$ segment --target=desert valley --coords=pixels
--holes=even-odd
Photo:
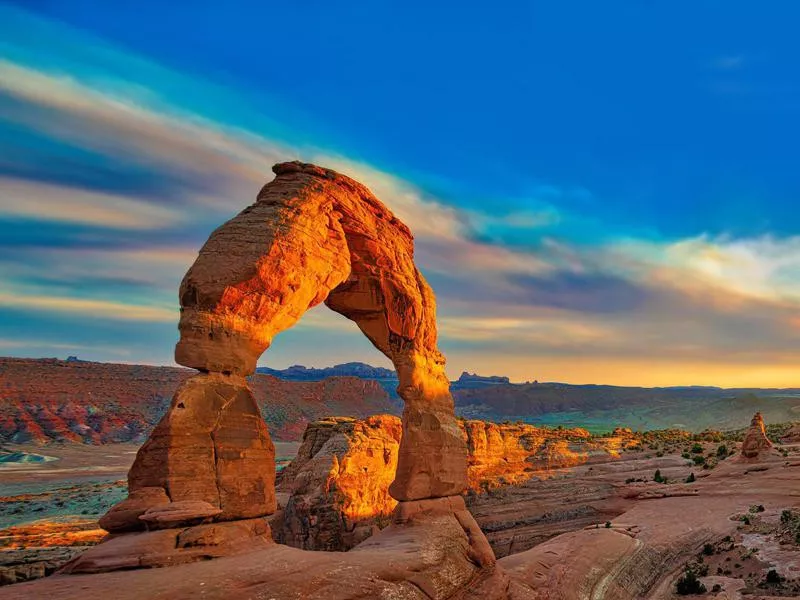
[[[214,232],[183,280],[176,361],[188,369],[49,359],[0,358],[0,541],[0,598],[282,598],[489,599],[668,598],[691,594],[727,599],[800,597],[800,395],[799,389],[633,388],[532,382],[513,384],[505,376],[465,374],[448,382],[437,343],[434,294],[414,265],[411,233],[367,188],[341,174],[296,161],[275,166],[276,179],[262,189],[257,202]],[[396,370],[354,363],[323,369],[256,369],[256,362],[275,337],[319,302],[352,320]]]

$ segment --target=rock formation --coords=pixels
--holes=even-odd
[[[759,411],[753,417],[749,428],[742,443],[741,454],[744,458],[750,459],[757,458],[763,452],[771,449],[773,445],[767,437],[763,417]]]
[[[409,230],[361,184],[331,171],[296,162],[275,165],[276,178],[262,189],[256,202],[213,233],[181,284],[180,339],[176,347],[176,362],[204,371],[246,376],[255,370],[257,358],[269,347],[274,336],[295,324],[307,310],[323,301],[333,310],[353,320],[372,343],[394,363],[399,378],[398,392],[405,403],[403,418],[404,434],[391,493],[398,501],[457,495],[465,488],[465,448],[457,427],[442,356],[436,346],[435,303],[433,293],[413,263],[413,239]]]
[[[326,550],[330,551],[350,549],[374,533],[376,527],[388,525],[397,503],[388,492],[396,470],[402,429],[401,420],[388,414],[360,420],[342,417],[326,419],[309,425],[297,456],[281,474],[279,489],[289,495],[282,513],[272,523],[276,541],[309,550]]]
[[[176,362],[201,371],[179,386],[166,413],[139,452],[129,474],[129,497],[103,517],[103,526],[114,532],[148,532],[121,535],[81,557],[69,570],[75,572],[189,561],[240,547],[239,539],[262,541],[269,531],[262,517],[276,512],[274,447],[245,377],[254,373],[257,361],[278,333],[294,325],[307,310],[323,301],[333,310],[353,320],[370,341],[394,363],[399,382],[398,393],[404,402],[402,424],[394,474],[381,470],[390,495],[401,504],[394,518],[417,511],[428,512],[428,504],[454,506],[466,486],[466,445],[456,420],[442,355],[437,349],[434,294],[414,265],[412,233],[361,184],[331,171],[298,162],[275,165],[276,178],[262,189],[255,203],[213,232],[185,276],[180,289],[180,337],[175,350]],[[381,448],[370,446],[363,462],[334,465],[342,488],[357,487],[373,464],[385,465],[396,460],[392,449],[385,443]],[[466,511],[453,509],[471,548],[480,554],[482,533]],[[362,498],[355,495],[345,510],[355,518],[377,499],[367,488]],[[387,509],[394,503],[380,494]],[[156,558],[146,552],[152,546]]]
[[[796,444],[800,443],[800,423],[794,423],[781,437],[781,442],[785,444]]]
[[[67,442],[97,444],[124,442],[144,442],[167,410],[177,389],[196,372],[186,368],[40,359],[0,358],[0,443],[34,443]],[[308,423],[333,414],[360,417],[397,411],[397,407],[379,382],[350,376],[338,376],[312,381],[288,381],[265,374],[255,374],[247,379],[273,440],[300,441]]]
[[[390,415],[381,415],[361,420],[340,417],[325,419],[308,425],[297,456],[281,474],[277,490],[284,496],[285,509],[271,521],[274,536],[278,542],[309,550],[348,550],[390,523],[390,516],[397,503],[390,497],[388,489],[395,470],[402,433],[400,419]],[[533,476],[548,477],[558,469],[574,466],[595,459],[615,458],[623,442],[616,436],[593,439],[587,431],[580,429],[546,429],[524,424],[497,424],[471,420],[458,422],[468,450],[468,482],[470,491],[481,492],[507,484],[523,483]]]

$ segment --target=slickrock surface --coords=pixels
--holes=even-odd
[[[753,418],[742,445],[741,453],[742,457],[749,459],[757,458],[762,453],[770,450],[773,446],[767,436],[764,421],[761,413],[756,413]]]
[[[38,581],[0,588],[0,598],[11,600],[44,596],[52,600],[98,598],[113,598],[123,600],[160,599],[181,600],[200,597],[211,600],[268,598],[282,600],[302,598],[308,600],[383,599],[414,600],[497,600],[508,598],[509,580],[495,565],[481,541],[476,525],[457,497],[414,502],[388,527],[348,553],[308,552],[277,544],[253,548],[248,552],[193,564],[179,564],[167,568],[122,570],[89,575],[61,574]],[[179,562],[178,552],[168,548],[177,541],[166,530],[119,537],[137,540],[136,536],[152,536],[149,543],[162,549],[161,558]],[[206,545],[187,550],[212,556],[215,547]],[[104,558],[114,561],[115,553]]]
[[[284,510],[271,521],[278,542],[310,550],[348,550],[386,525],[396,503],[389,494],[389,485],[394,475],[402,432],[400,419],[389,414],[364,419],[332,418],[309,424],[297,457],[281,474],[278,489],[287,496]],[[547,477],[559,470],[592,461],[616,457],[623,446],[635,446],[638,442],[617,436],[593,439],[584,429],[562,430],[540,428],[521,424],[502,425],[477,421],[458,421],[462,436],[468,448],[468,478],[470,490],[479,492],[509,484],[525,482],[534,476]]]
[[[403,423],[404,433],[391,494],[399,501],[459,494],[466,486],[465,460],[466,449],[457,427],[443,357],[437,347],[435,300],[432,291],[414,264],[412,234],[365,186],[329,170],[296,162],[275,165],[276,178],[262,189],[256,202],[216,230],[207,241],[181,284],[181,337],[176,347],[176,362],[204,371],[249,375],[254,372],[257,359],[269,347],[274,336],[295,324],[308,309],[324,301],[331,309],[355,321],[365,336],[394,363],[399,379],[398,393],[404,402]]]
[[[576,600],[586,598],[675,600],[675,583],[687,564],[702,556],[711,569],[701,579],[709,590],[718,582],[723,589],[704,597],[737,598],[798,597],[790,592],[800,576],[800,552],[773,537],[772,530],[781,527],[781,516],[787,508],[800,515],[797,493],[800,462],[771,454],[748,463],[727,458],[711,471],[697,471],[676,454],[648,458],[644,452],[630,452],[611,462],[586,464],[564,470],[563,477],[531,482],[530,486],[503,497],[482,496],[501,510],[516,510],[518,516],[550,512],[582,493],[586,504],[603,507],[602,493],[614,495],[628,489],[658,487],[675,492],[692,491],[690,495],[646,499],[618,498],[615,513],[595,513],[593,520],[527,550],[498,560],[495,568],[480,566],[483,545],[470,543],[470,524],[458,522],[459,508],[449,499],[401,504],[407,522],[393,524],[347,553],[309,552],[273,543],[251,552],[193,564],[88,575],[57,575],[34,582],[0,588],[1,600],[19,600],[42,597],[53,600],[99,598],[184,600],[190,598],[297,599],[393,598],[423,600],[434,598],[491,598],[547,600]],[[778,586],[759,587],[772,567],[796,581]],[[651,476],[656,467],[673,483],[626,482],[627,478]],[[682,482],[691,471],[699,475],[691,485]],[[415,505],[434,509],[425,514],[415,513]],[[706,543],[714,548],[713,556],[703,553]],[[488,523],[478,510],[477,523]],[[748,526],[741,520],[746,514],[753,522]],[[402,521],[397,510],[392,520]],[[728,571],[718,576],[717,568]]]
[[[72,442],[98,444],[125,442],[143,442],[166,411],[178,387],[196,373],[190,369],[47,359],[0,358],[0,443],[27,443]],[[299,441],[308,423],[333,414],[344,414],[359,417],[394,412],[396,408],[379,382],[353,377],[333,377],[319,381],[285,381],[269,375],[256,374],[248,378],[252,391],[273,438],[282,441]]]

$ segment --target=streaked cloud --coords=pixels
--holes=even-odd
[[[30,312],[41,311],[73,314],[82,316],[88,319],[105,319],[109,318],[114,320],[174,323],[177,319],[177,308],[172,309],[165,307],[141,305],[105,300],[26,294],[20,294],[0,292],[0,306],[21,309]]]
[[[389,170],[298,139],[295,143],[254,125],[249,128],[177,103],[149,82],[95,75],[71,62],[28,60],[19,52],[0,61],[0,118],[30,136],[27,142],[0,160],[0,231],[9,233],[0,243],[1,319],[40,323],[39,339],[32,332],[29,349],[79,350],[99,359],[104,351],[119,357],[119,340],[108,344],[111,334],[131,341],[126,360],[169,360],[177,319],[177,285],[206,236],[217,225],[252,202],[275,162],[298,158],[322,164],[362,181],[412,229],[416,242],[416,259],[438,294],[441,343],[448,353],[451,376],[462,370],[508,374],[515,378],[653,384],[786,382],[800,339],[800,237],[730,237],[701,234],[679,239],[609,237],[589,242],[570,236],[567,226],[581,218],[560,206],[567,193],[587,204],[595,197],[582,187],[538,186],[527,209],[495,211],[488,200],[484,208],[462,207],[457,198],[442,198]],[[320,307],[309,312],[294,331],[282,335],[266,358],[274,365],[301,362],[318,365],[346,359],[380,360],[351,322]],[[0,349],[18,352],[27,342],[18,336],[0,341]],[[744,59],[733,55],[723,69],[736,69]],[[103,55],[112,64],[123,57],[106,51]],[[153,354],[153,339],[164,347]]]
[[[144,200],[138,201],[128,198],[86,190],[33,182],[5,177],[0,177],[0,215],[11,218],[84,224],[94,226],[115,229],[144,229],[161,228],[173,225],[182,219],[177,211],[158,206]]]

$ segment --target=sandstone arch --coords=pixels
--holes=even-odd
[[[180,290],[180,338],[175,353],[177,363],[202,371],[178,390],[169,411],[139,453],[129,475],[130,497],[105,517],[106,528],[130,529],[131,517],[166,494],[170,503],[200,502],[208,510],[219,509],[219,521],[260,516],[274,511],[274,450],[244,377],[254,372],[258,358],[268,348],[275,335],[295,324],[308,309],[324,301],[330,308],[354,321],[366,337],[395,364],[400,382],[398,393],[404,401],[403,432],[396,477],[389,491],[396,500],[405,501],[458,495],[466,486],[466,447],[456,422],[442,355],[437,348],[434,294],[414,264],[412,234],[366,187],[340,174],[312,165],[295,162],[275,165],[276,178],[261,189],[256,202],[213,232],[184,278]]]

